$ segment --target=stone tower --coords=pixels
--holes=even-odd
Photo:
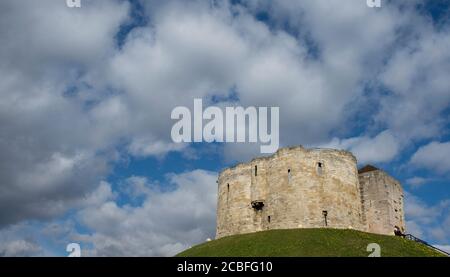
[[[232,235],[272,229],[313,228],[325,227],[347,229],[347,228],[384,234],[393,234],[394,225],[404,229],[402,189],[399,183],[384,172],[372,167],[366,167],[358,172],[356,159],[350,152],[332,149],[306,149],[300,146],[286,148],[280,148],[273,156],[257,158],[248,163],[242,163],[224,170],[219,174],[218,185],[217,223],[216,238]]]
[[[331,149],[307,149],[300,146],[279,149],[273,156],[257,158],[248,163],[239,164],[234,167],[226,169],[220,173],[218,183],[217,232],[217,238],[234,234],[239,234],[271,229],[306,228],[328,227],[337,228],[354,228],[360,230],[365,230],[365,225],[362,220],[362,206],[356,161],[355,157],[349,152]]]
[[[359,180],[360,184],[363,209],[363,222],[366,224],[368,232],[383,234],[391,234],[396,226],[400,228],[404,233],[405,229],[405,224],[403,207],[404,199],[403,190],[399,182],[382,170],[369,165],[359,170]]]

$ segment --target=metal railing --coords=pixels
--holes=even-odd
[[[419,238],[418,238],[411,234],[406,234],[405,237],[406,239],[414,241],[422,244],[439,252],[445,255],[450,256],[450,253],[447,252],[434,246]]]

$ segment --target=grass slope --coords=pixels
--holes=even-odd
[[[370,253],[366,250],[368,243],[376,243],[380,245],[382,257],[432,256],[438,257],[443,255],[421,244],[398,237],[374,234],[351,230],[325,229],[292,229],[288,230],[273,230],[247,234],[231,236],[204,243],[193,247],[177,255],[181,257],[284,257],[294,256],[309,257],[367,257]]]

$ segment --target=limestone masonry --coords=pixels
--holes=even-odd
[[[257,158],[248,163],[242,163],[221,172],[218,179],[217,238],[237,234],[247,233],[271,229],[312,228],[322,227],[352,229],[381,234],[392,234],[396,225],[404,232],[405,228],[403,205],[403,191],[399,182],[383,171],[372,166],[367,166],[358,171],[356,159],[349,151],[329,149],[307,149],[300,146],[280,149],[272,156]]]

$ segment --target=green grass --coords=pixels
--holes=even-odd
[[[367,257],[370,253],[366,250],[368,243],[376,243],[381,246],[381,257],[410,257],[414,256],[429,257],[442,257],[443,255],[419,243],[407,240],[399,237],[373,234],[352,230],[324,229],[292,229],[288,230],[273,230],[247,234],[226,237],[208,242],[198,245],[178,254],[179,257]]]

